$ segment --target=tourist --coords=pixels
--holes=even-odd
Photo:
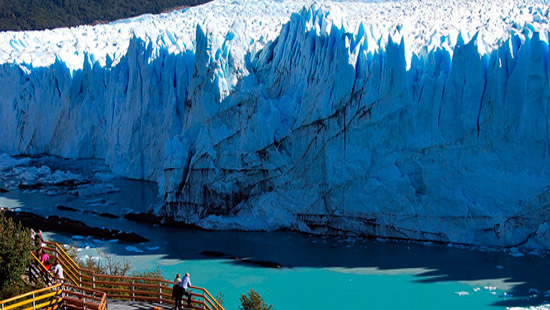
[[[45,269],[48,271],[50,271],[52,269],[52,265],[51,260],[48,259],[44,264]]]
[[[42,232],[39,228],[37,235],[36,233],[37,236],[34,238],[36,238],[40,241],[41,245],[41,246],[45,246],[46,244],[45,245],[45,240],[42,234]]]
[[[182,281],[181,276],[178,272],[177,274],[174,283],[173,289],[172,296],[175,300],[175,305],[174,310],[178,310],[182,309],[182,303],[181,303],[183,295],[183,290],[181,286],[180,285]]]
[[[60,262],[57,258],[54,258],[53,261],[54,261],[53,274],[56,279],[56,283],[62,283],[64,278],[63,269],[63,268]]]
[[[189,287],[192,285],[190,281],[190,274],[188,273],[186,273],[180,285],[182,288],[183,294],[181,295],[185,294],[188,298],[188,306],[190,306],[191,302],[191,294],[189,291]]]
[[[40,247],[39,252],[39,258],[42,264],[45,265],[49,258],[49,256],[42,247],[41,249]]]

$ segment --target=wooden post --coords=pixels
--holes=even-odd
[[[162,304],[162,288],[161,283],[162,282],[158,281],[159,293],[159,303]]]
[[[134,279],[132,279],[131,284],[132,282],[131,293],[132,295],[131,300],[134,301],[134,295],[135,297],[134,290]]]

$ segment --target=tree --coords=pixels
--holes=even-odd
[[[259,294],[252,289],[250,289],[247,296],[243,294],[240,298],[241,304],[242,305],[238,308],[241,310],[270,310],[272,309],[272,305],[267,305]]]
[[[29,262],[30,252],[33,247],[30,237],[30,230],[22,226],[20,222],[16,224],[11,218],[7,218],[0,212],[0,291],[10,290],[14,287],[21,285],[21,277],[24,272]]]

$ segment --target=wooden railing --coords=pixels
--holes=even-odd
[[[58,284],[17,296],[6,300],[0,301],[2,310],[36,310],[41,309],[50,310],[54,310],[59,308],[75,310],[87,309],[96,310],[107,310],[107,305],[106,294],[100,291],[82,288],[74,285],[58,283]]]
[[[63,307],[66,309],[72,309],[77,310],[81,309],[102,310],[106,310],[107,306],[106,293],[96,290],[84,288],[69,284],[65,284],[62,291],[63,293]]]
[[[77,287],[88,290],[105,292],[108,298],[147,302],[153,302],[165,304],[174,304],[172,297],[172,289],[173,283],[165,279],[155,278],[135,277],[117,276],[101,274],[97,274],[92,270],[80,267],[66,252],[63,247],[54,242],[46,242],[47,247],[43,248],[51,255],[57,257],[63,267],[66,281]],[[191,286],[189,290],[192,296],[191,309],[225,310],[212,295],[205,288]]]
[[[36,256],[32,251],[31,254],[31,258],[32,262],[29,266],[29,278],[35,277],[41,279],[44,284],[48,285],[53,285],[55,281],[54,282],[54,277],[52,273],[48,270]]]
[[[62,304],[62,295],[61,284],[56,284],[56,285],[37,290],[14,297],[1,301],[0,300],[2,310],[8,310],[15,309],[13,310],[26,309],[24,310],[33,309],[41,309],[54,310],[59,308]]]

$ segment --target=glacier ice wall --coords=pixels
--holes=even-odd
[[[153,57],[153,46],[135,38],[130,43],[127,53],[116,66],[110,66],[110,60],[105,67],[95,64],[86,55],[83,69],[72,71],[60,59],[50,66],[36,68],[11,64],[0,65],[0,78],[2,85],[2,95],[0,107],[3,134],[0,140],[0,149],[12,154],[49,154],[72,158],[104,158],[116,173],[132,178],[145,179],[155,179],[163,168],[165,141],[171,137],[181,133],[184,109],[193,72],[194,56],[193,51],[177,54],[171,54],[162,49]]]
[[[237,21],[222,41],[202,25],[196,28],[195,48],[179,54],[156,49],[139,39],[132,39],[126,55],[116,64],[97,65],[87,57],[82,70],[70,71],[60,60],[48,67],[33,68],[4,63],[0,69],[2,134],[0,149],[15,155],[45,153],[68,157],[103,157],[118,174],[134,178],[158,180],[164,204],[155,212],[207,228],[255,230],[287,228],[316,233],[353,233],[384,237],[501,246],[519,246],[550,249],[550,189],[548,118],[550,99],[549,35],[530,26],[515,29],[495,47],[488,47],[478,35],[466,41],[460,34],[453,45],[443,36],[412,56],[398,30],[388,36],[376,32],[373,27],[360,26],[356,33],[349,33],[342,25],[333,22],[326,12],[312,7],[293,14],[276,39],[261,47],[242,50],[247,44],[242,25]]]

